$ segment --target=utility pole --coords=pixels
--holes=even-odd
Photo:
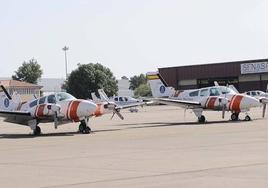
[[[69,47],[65,46],[61,49],[64,51],[65,55],[65,67],[66,79],[66,81],[68,77],[67,68],[67,50],[69,50]]]

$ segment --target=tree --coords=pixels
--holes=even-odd
[[[140,97],[138,96],[143,97],[147,97],[152,96],[151,90],[147,83],[143,84],[142,84],[137,88],[135,89],[134,94],[135,96]]]
[[[12,75],[12,79],[14,80],[18,80],[27,82],[31,83],[36,84],[38,79],[41,78],[43,72],[40,65],[38,63],[36,59],[32,58],[27,62],[24,61],[22,65],[22,66],[19,67],[17,71],[15,71],[15,75]]]
[[[135,90],[137,88],[142,84],[146,84],[147,83],[146,76],[143,74],[138,75],[140,76],[136,76],[136,75],[130,78],[130,85],[129,89]]]
[[[111,96],[116,94],[118,90],[117,81],[110,69],[105,67],[102,65],[98,63],[94,64],[92,63],[88,63],[90,64],[78,64],[78,68],[75,70],[71,72],[66,83],[66,91],[78,98],[85,99],[91,98],[91,92],[97,92],[98,89],[103,88],[107,95]]]

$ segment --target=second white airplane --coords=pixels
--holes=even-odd
[[[267,102],[267,98],[256,99],[256,98],[244,94],[240,94],[228,87],[222,86],[217,86],[209,87],[198,89],[194,89],[181,91],[177,91],[173,88],[168,86],[159,73],[155,72],[148,72],[147,76],[152,92],[155,101],[164,104],[179,106],[187,109],[191,109],[198,118],[199,123],[204,123],[206,120],[205,116],[202,114],[204,110],[209,110],[222,111],[222,118],[224,118],[226,110],[231,112],[231,120],[235,121],[239,119],[239,114],[242,112],[246,113],[245,120],[248,121],[252,118],[247,114],[250,108],[263,106],[263,118],[265,115],[266,106]]]

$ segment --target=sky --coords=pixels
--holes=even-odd
[[[161,67],[191,65],[253,59],[268,58],[268,1],[264,0],[151,0],[25,0],[0,0],[0,77],[10,77],[24,61],[35,58],[43,70],[43,78],[65,78],[65,70],[64,52],[62,48],[66,45],[70,48],[67,52],[68,66],[68,73],[77,68],[77,64],[100,63],[109,68],[118,79],[124,76],[130,77],[138,74],[156,70]]]

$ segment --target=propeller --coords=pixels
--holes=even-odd
[[[262,115],[263,119],[265,117],[266,107],[266,106],[268,102],[268,98],[260,98],[260,103],[264,104],[263,105]]]
[[[226,109],[227,109],[228,99],[226,98],[219,98],[219,103],[222,107],[222,117],[224,120]]]
[[[113,102],[109,101],[109,99],[103,89],[99,89],[98,91],[100,96],[101,96],[101,98],[107,102],[107,108],[111,110],[113,110],[113,114],[111,118],[112,120],[115,114],[122,120],[124,119],[123,115],[120,113],[120,109],[117,104],[116,104]]]
[[[52,104],[54,105],[51,105],[51,109],[54,113],[53,117],[54,121],[54,125],[55,129],[57,129],[58,123],[58,114],[60,113],[60,109],[61,109],[60,105],[56,104]]]
[[[266,105],[267,104],[263,104],[263,108],[262,115],[263,119],[265,117]]]

